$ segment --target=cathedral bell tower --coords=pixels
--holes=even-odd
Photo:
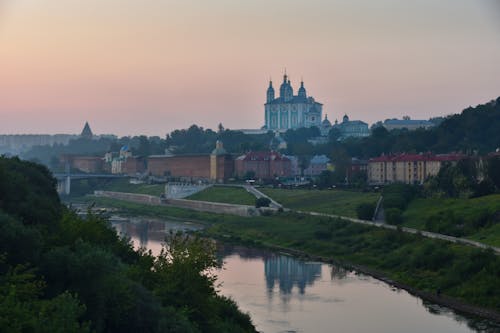
[[[267,90],[267,103],[269,103],[273,101],[275,97],[275,94],[274,89],[272,85],[272,81],[270,80],[269,82],[269,86]]]
[[[307,98],[306,89],[305,91],[304,83],[305,82],[301,81],[301,85],[298,91],[298,96],[303,98]]]

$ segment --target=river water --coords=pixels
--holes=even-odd
[[[224,268],[217,273],[220,293],[234,299],[242,310],[250,314],[253,321],[259,331],[269,333],[296,332],[319,333],[358,333],[362,332],[379,333],[416,333],[427,332],[446,333],[475,332],[500,332],[500,327],[490,322],[467,318],[439,306],[425,303],[421,299],[369,276],[345,269],[339,266],[315,262],[306,262],[287,255],[254,249],[239,247],[220,246],[219,253],[224,263]],[[193,223],[136,218],[128,220],[112,220],[114,227],[122,234],[129,236],[136,246],[143,246],[159,254],[165,234],[170,230],[195,230],[202,227]]]

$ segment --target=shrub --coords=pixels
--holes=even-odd
[[[395,225],[399,225],[403,223],[402,213],[401,209],[397,208],[390,208],[385,210],[385,215],[386,221],[388,224]]]
[[[257,198],[255,203],[255,207],[257,208],[264,207],[269,207],[271,200],[270,199],[265,197],[260,197],[262,198]]]
[[[360,219],[367,220],[371,220],[374,214],[376,206],[374,203],[361,203],[361,204],[357,206],[356,210],[357,216]]]

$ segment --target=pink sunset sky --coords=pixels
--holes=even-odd
[[[285,66],[296,91],[302,76],[308,93],[324,104],[324,111],[332,121],[345,115],[371,123],[405,115],[422,119],[459,112],[465,107],[485,102],[500,96],[500,6],[496,0],[426,0],[412,1],[390,0],[301,0],[213,0],[209,1],[113,0],[0,0],[0,134],[25,133],[78,133],[88,120],[95,133],[164,135],[174,129],[187,127],[193,123],[214,129],[220,121],[226,128],[258,128],[263,125],[263,105],[269,77],[279,86]]]

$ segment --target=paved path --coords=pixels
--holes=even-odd
[[[492,246],[479,242],[463,238],[459,238],[442,234],[406,227],[400,227],[401,231],[412,234],[418,234],[428,238],[444,240],[445,241],[462,244],[484,249],[491,249],[498,255],[500,255],[500,248],[498,247]],[[393,230],[398,230],[398,226],[391,225],[379,222],[363,220],[339,215],[322,213],[287,209],[284,211],[288,211],[315,216],[322,216],[336,218],[340,218],[355,223],[378,227]],[[249,185],[257,194],[258,192],[262,196],[269,198],[274,205],[274,208],[284,207],[271,198]]]
[[[451,242],[456,243],[462,244],[484,249],[492,249],[498,256],[500,253],[500,248],[492,246],[479,242],[467,239],[450,236],[442,234],[425,231],[406,227],[400,227],[401,231],[412,234],[419,234],[425,237],[430,238],[443,240]],[[393,230],[398,230],[397,226],[380,223],[369,221],[343,216],[338,215],[314,212],[303,211],[295,210],[289,210],[289,211],[316,216],[320,216],[336,218],[340,218],[355,223],[378,227]]]
[[[243,187],[249,192],[258,198],[265,197],[263,198],[267,198],[271,201],[270,206],[272,208],[277,208],[275,209],[283,208],[283,206],[274,200],[270,197],[265,194],[254,187],[250,185],[244,185]]]
[[[262,197],[267,198],[271,201],[270,206],[271,208],[280,209],[278,208],[283,208],[283,206],[253,186],[252,185],[232,184],[223,184],[219,185],[217,184],[213,186],[230,187],[238,187],[243,188],[248,192],[256,197],[257,199]]]

